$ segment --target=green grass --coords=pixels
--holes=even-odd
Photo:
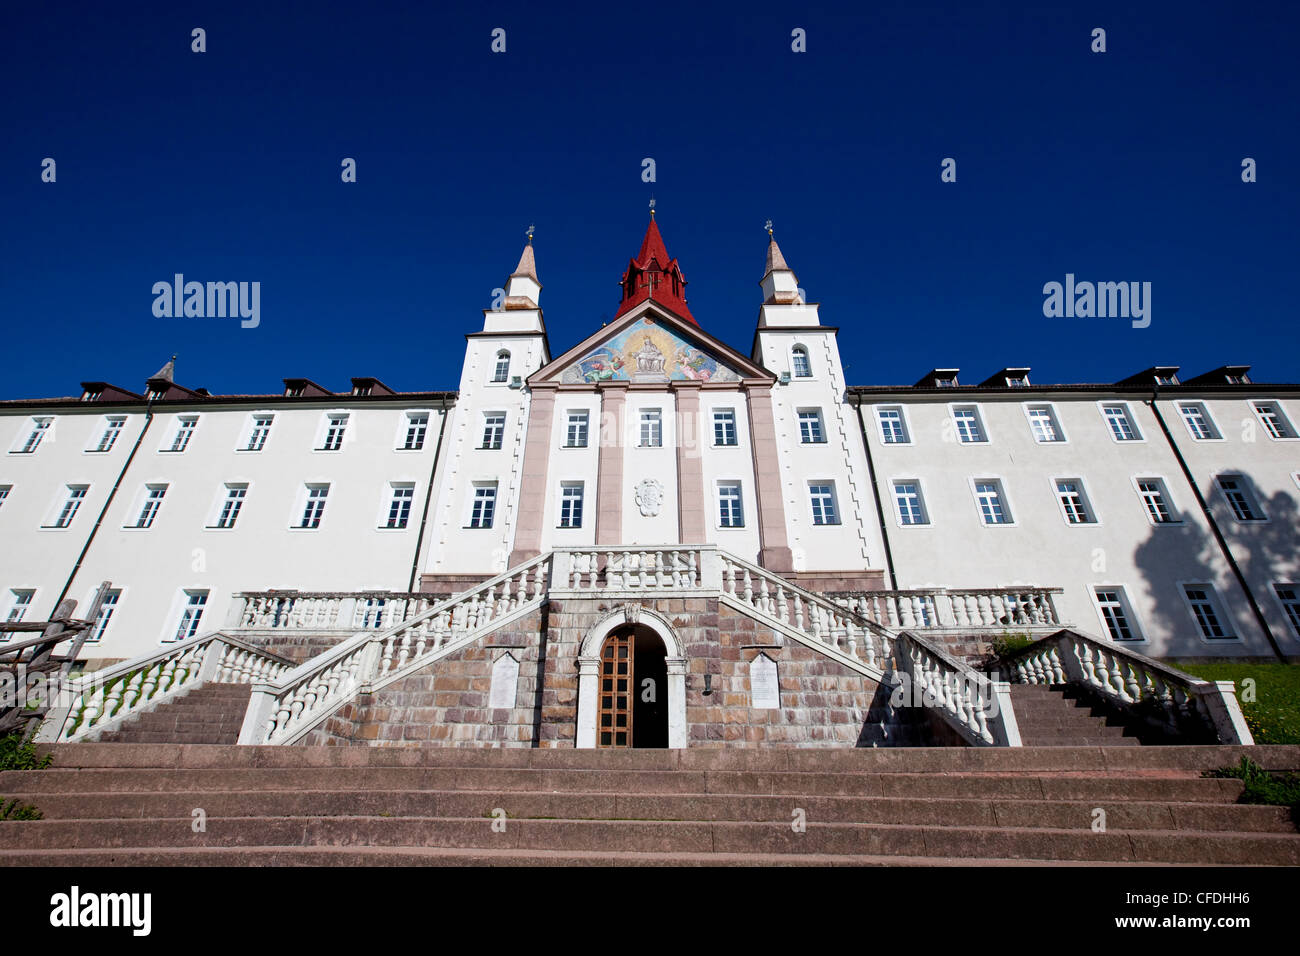
[[[1300,667],[1279,663],[1254,664],[1225,661],[1209,663],[1186,663],[1173,660],[1168,662],[1172,666],[1202,679],[1234,681],[1244,717],[1257,744],[1300,744]],[[1242,682],[1247,679],[1253,679],[1255,700],[1245,700],[1246,688]]]
[[[1285,806],[1290,807],[1292,820],[1300,824],[1300,774],[1293,773],[1281,774],[1271,774],[1243,755],[1238,766],[1205,772],[1205,777],[1238,778],[1244,780],[1245,786],[1240,799],[1240,803]]]
[[[34,806],[27,804],[20,804],[16,798],[6,802],[0,798],[0,821],[10,821],[39,820],[43,818],[42,812]]]
[[[24,741],[22,733],[15,732],[0,737],[0,771],[40,770],[49,767],[53,760],[52,754],[41,756],[37,754],[33,740]],[[32,805],[20,804],[16,798],[7,801],[0,797],[0,821],[37,820],[44,818],[42,812]]]

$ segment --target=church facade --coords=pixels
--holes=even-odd
[[[879,700],[879,662],[852,622],[944,634],[950,647],[1067,625],[1150,657],[1295,657],[1300,646],[1300,567],[1296,567],[1300,387],[1253,384],[1244,365],[1184,378],[1176,367],[1154,367],[1116,384],[1038,385],[1019,367],[967,384],[957,369],[933,369],[913,386],[851,385],[845,378],[834,325],[824,325],[774,240],[767,246],[753,346],[745,353],[707,333],[687,305],[685,277],[652,219],[638,253],[627,264],[616,318],[567,350],[553,355],[540,308],[541,287],[530,240],[496,307],[469,334],[457,390],[396,393],[377,379],[356,378],[345,393],[293,378],[275,395],[221,395],[179,385],[170,362],[139,393],[105,382],[84,382],[79,397],[0,402],[0,620],[48,620],[66,598],[85,608],[103,581],[111,585],[81,655],[93,669],[226,629],[293,662],[311,661],[361,631],[381,632],[445,598],[483,587],[502,626],[303,729],[294,740],[329,742],[424,740],[597,747],[621,725],[643,727],[643,745],[684,746],[689,742],[861,744]],[[604,702],[605,682],[620,680],[619,659],[665,690],[653,701]],[[391,640],[369,665],[393,677],[426,648]],[[835,633],[842,658],[787,637]],[[902,733],[882,717],[877,732]]]

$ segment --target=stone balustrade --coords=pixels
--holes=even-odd
[[[1126,710],[1143,714],[1147,719],[1169,731],[1191,738],[1202,737],[1224,744],[1254,744],[1253,738],[1242,714],[1232,681],[1205,681],[1137,653],[1122,645],[1068,629],[1063,629],[1000,661],[1016,683],[1054,685],[1079,684]]]
[[[426,593],[398,592],[323,592],[268,591],[235,593],[226,629],[261,630],[297,629],[318,632],[337,630],[351,632],[361,629],[385,629],[408,621],[427,610],[438,601],[438,596]]]
[[[947,654],[934,644],[911,632],[905,631],[897,636],[895,656],[899,668],[894,676],[895,694],[900,688],[903,705],[935,708],[945,721],[969,743],[978,746],[1021,746],[1021,739],[1009,697],[1009,684],[992,679]]]
[[[59,689],[59,695],[72,701],[68,706],[52,707],[37,739],[61,742],[91,741],[135,715],[207,682],[249,684],[278,678],[292,667],[292,662],[221,633],[209,633],[167,646],[157,653],[92,672]]]
[[[839,593],[832,596],[838,603],[864,618],[891,630],[942,630],[965,631],[1058,629],[1063,626],[1053,596],[1062,593],[1062,589],[1031,586],[1014,587],[961,589],[937,588]]]

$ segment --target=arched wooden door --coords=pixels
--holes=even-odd
[[[600,688],[597,727],[597,746],[601,748],[630,748],[632,744],[632,729],[634,693],[634,652],[635,636],[631,627],[615,630],[606,638],[600,651]]]

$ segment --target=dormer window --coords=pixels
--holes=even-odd
[[[372,386],[368,384],[364,385],[359,385],[354,387],[352,395],[365,397],[371,395]]]
[[[149,402],[161,400],[165,394],[164,390],[155,388],[150,388],[145,396]]]
[[[935,380],[936,387],[945,388],[957,387],[957,380],[955,376],[938,376]]]
[[[1238,385],[1249,384],[1249,380],[1247,376],[1243,374],[1227,374],[1225,377],[1228,384]]]
[[[1019,388],[1029,387],[1029,381],[1027,375],[1010,375],[1006,377],[1006,383],[1008,387]]]
[[[303,386],[296,385],[286,387],[285,396],[294,398],[302,396],[304,391]]]
[[[1166,385],[1170,386],[1179,384],[1176,374],[1172,373],[1156,373],[1155,378],[1156,385]]]
[[[509,381],[510,359],[511,357],[509,351],[503,350],[497,353],[494,374],[492,380],[493,383],[505,383]]]
[[[89,402],[99,401],[102,395],[102,390],[95,388],[97,389],[88,389],[83,392],[82,401]]]

